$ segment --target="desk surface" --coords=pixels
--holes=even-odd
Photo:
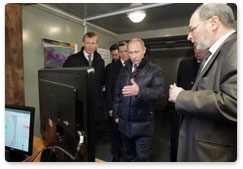
[[[34,136],[33,141],[33,154],[34,154],[39,151],[43,148],[44,148],[45,145],[44,145],[43,141],[40,137]],[[41,153],[32,161],[35,162],[40,162]],[[95,157],[95,162],[104,162],[103,160],[96,158]]]
[[[44,148],[43,140],[41,138],[34,136],[33,141],[33,147],[32,154],[33,154],[39,151],[43,148]],[[32,161],[35,162],[40,162],[41,153]]]

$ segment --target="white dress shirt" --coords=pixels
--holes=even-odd
[[[205,63],[202,69],[202,71],[207,64],[213,55],[224,41],[232,34],[237,31],[235,30],[233,30],[229,32],[224,35],[215,42],[209,49],[209,50],[211,53],[211,54]]]

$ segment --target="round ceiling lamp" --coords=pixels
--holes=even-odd
[[[144,11],[138,10],[140,11],[137,11],[131,12],[127,14],[130,20],[135,23],[139,23],[140,22],[145,18],[146,14]]]

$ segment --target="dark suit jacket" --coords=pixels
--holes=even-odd
[[[186,90],[190,90],[192,87],[195,81],[195,80],[199,66],[199,63],[198,63],[196,58],[194,57],[189,57],[191,58],[186,58],[182,60],[181,61],[179,65],[179,66],[177,74],[177,86],[181,87]]]
[[[116,61],[113,61],[106,69],[106,83],[105,81],[106,87],[106,107],[107,111],[112,110],[112,105],[113,95],[115,84],[117,80],[117,78],[119,74],[120,68],[123,67],[123,66],[120,60]]]
[[[175,105],[176,111],[183,115],[180,129],[178,147],[178,161],[235,161],[237,158],[237,36],[234,32],[230,37],[228,37],[214,54],[196,80],[192,90],[181,92],[178,96]]]

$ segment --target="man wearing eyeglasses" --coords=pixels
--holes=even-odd
[[[231,162],[236,161],[237,157],[237,35],[234,26],[234,16],[230,7],[226,4],[214,3],[208,3],[201,6],[195,10],[190,19],[188,39],[197,44],[196,49],[201,50],[209,49],[208,53],[203,59],[198,72],[196,80],[191,90],[185,90],[175,85],[170,85],[169,94],[169,101],[175,103],[175,109],[182,117],[180,124],[177,161],[210,161]]]

